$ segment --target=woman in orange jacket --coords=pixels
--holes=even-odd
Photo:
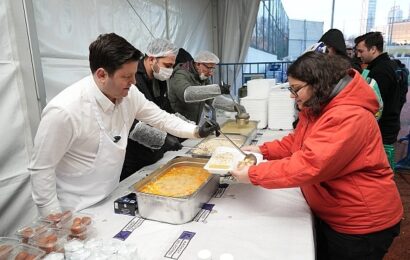
[[[398,191],[393,178],[393,174],[385,154],[378,125],[374,115],[378,108],[378,102],[373,91],[357,71],[350,69],[350,64],[343,59],[315,52],[308,52],[297,59],[288,69],[289,90],[299,109],[299,123],[293,132],[279,141],[267,142],[260,146],[247,146],[242,150],[262,153],[267,161],[254,166],[246,166],[235,170],[231,173],[239,182],[250,183],[271,189],[276,188],[300,187],[315,216],[317,251],[317,259],[382,259],[394,239],[399,233],[403,209]]]

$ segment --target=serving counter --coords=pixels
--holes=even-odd
[[[221,184],[217,192],[192,221],[184,224],[175,225],[114,213],[114,200],[131,192],[130,188],[133,184],[176,156],[186,155],[187,148],[176,152],[167,152],[162,160],[153,165],[147,166],[120,183],[119,187],[106,199],[100,203],[82,212],[93,214],[98,238],[108,239],[116,236],[124,240],[128,243],[136,243],[140,259],[149,260],[167,259],[196,260],[199,251],[206,249],[210,251],[214,260],[218,260],[220,255],[224,253],[231,254],[235,260],[284,259],[315,259],[314,246],[313,221],[310,210],[298,188],[270,190],[245,184],[239,184],[227,178],[221,180]],[[288,133],[281,131],[258,130],[257,143],[280,138]],[[183,144],[189,148],[196,144],[199,140],[188,140]]]

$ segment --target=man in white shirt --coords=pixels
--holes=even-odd
[[[90,206],[100,201],[109,195],[118,185],[126,148],[128,133],[135,118],[176,136],[183,138],[205,137],[217,129],[217,125],[206,124],[198,127],[164,111],[144,97],[134,85],[138,62],[143,54],[120,36],[111,33],[100,35],[89,47],[89,58],[92,75],[88,76],[68,87],[50,101],[43,111],[42,117],[34,143],[34,151],[29,168],[31,176],[32,195],[41,215],[46,215],[62,207],[80,210]]]

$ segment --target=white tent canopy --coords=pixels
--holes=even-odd
[[[20,226],[35,218],[37,213],[31,197],[29,174],[27,170],[34,138],[40,118],[41,110],[48,101],[66,87],[90,73],[88,65],[88,45],[102,33],[114,32],[122,36],[144,53],[146,45],[154,38],[167,38],[194,55],[200,50],[211,50],[221,58],[221,62],[243,62],[249,45],[251,34],[256,18],[259,1],[239,0],[125,0],[96,0],[92,1],[76,0],[6,0],[0,2],[0,30],[2,34],[0,40],[0,112],[1,118],[0,133],[3,137],[0,154],[0,236],[9,236]]]

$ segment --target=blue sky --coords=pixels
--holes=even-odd
[[[307,0],[303,1],[297,0],[281,0],[290,19],[303,19],[315,21],[324,21],[324,32],[330,29],[331,14],[332,6],[332,0]],[[346,38],[352,35],[357,36],[360,32],[361,6],[362,0],[335,0],[334,28],[342,30]],[[394,4],[399,5],[403,11],[403,17],[407,18],[409,14],[410,4],[410,0],[378,0],[376,8],[376,25],[383,25],[387,23],[387,16],[390,9]]]

